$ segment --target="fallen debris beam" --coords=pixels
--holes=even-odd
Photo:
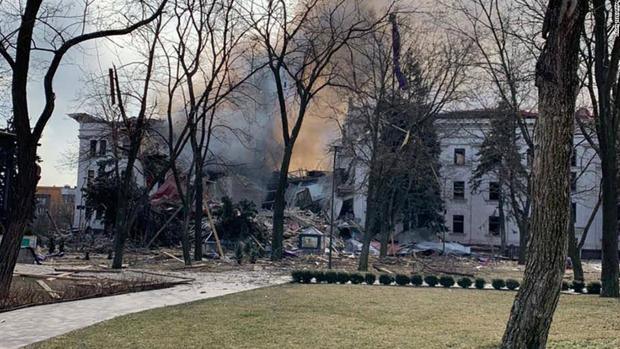
[[[60,299],[62,297],[52,289],[42,280],[36,280],[36,281],[52,298],[56,299]]]

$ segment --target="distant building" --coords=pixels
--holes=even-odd
[[[445,208],[446,240],[469,245],[500,246],[499,228],[501,223],[498,213],[498,181],[491,175],[484,176],[480,188],[476,191],[472,190],[471,183],[473,172],[479,162],[479,151],[482,143],[490,129],[490,111],[475,110],[446,113],[440,115],[435,123],[441,146],[439,181],[442,189],[441,193]],[[575,231],[577,239],[580,239],[598,199],[601,176],[601,167],[599,158],[594,150],[586,140],[580,129],[576,127],[574,139],[575,152],[571,163],[572,187],[571,208],[575,218]],[[356,161],[345,156],[339,162],[339,168],[348,170],[350,180],[338,188],[335,208],[341,215],[346,211],[352,214],[356,222],[363,226],[365,221],[366,207],[365,181],[368,171],[363,161]],[[582,252],[585,257],[599,258],[602,238],[602,210],[599,208],[589,229]],[[505,203],[505,223],[507,246],[519,247],[519,230],[511,212],[510,203]],[[533,131],[536,115],[526,113],[525,119],[529,129]],[[520,139],[520,151],[525,166],[527,159],[525,143]],[[350,133],[364,135],[357,125],[352,124],[349,129]],[[402,225],[398,225],[395,233],[401,237],[408,237],[407,232],[402,232]],[[584,118],[590,117],[582,109],[578,116]]]
[[[51,186],[38,186],[35,196],[36,201],[35,214],[32,227],[34,232],[38,234],[44,234],[55,231],[54,223],[59,230],[66,230],[71,228],[73,224],[75,205],[76,188],[68,186],[61,187]],[[50,221],[50,215],[54,222]]]

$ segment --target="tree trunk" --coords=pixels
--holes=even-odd
[[[507,237],[506,236],[506,226],[505,222],[504,201],[503,194],[500,188],[500,194],[498,203],[498,207],[500,224],[500,256],[506,255],[507,244],[506,241]],[[502,183],[502,181],[499,182]]]
[[[277,189],[274,197],[273,214],[272,252],[271,255],[271,260],[276,261],[281,260],[283,256],[283,247],[284,213],[286,205],[286,199],[285,195],[288,182],[288,174],[293,147],[291,143],[290,145],[285,147],[284,154],[280,170]]]
[[[539,119],[535,134],[536,143],[532,179],[532,209],[531,230],[524,279],[515,299],[503,338],[501,349],[545,349],[552,318],[558,302],[567,251],[569,214],[570,210],[570,162],[574,129],[574,111],[579,82],[577,75],[580,35],[588,5],[588,0],[549,1],[543,31],[546,42],[536,66],[536,84],[538,88],[538,101]]]
[[[601,162],[602,172],[602,214],[603,218],[602,231],[602,264],[601,281],[602,283],[601,296],[606,297],[619,297],[619,285],[618,281],[619,275],[618,243],[617,220],[617,210],[616,151],[615,146],[610,146],[603,152],[604,147],[601,147],[601,156],[607,159]]]
[[[36,163],[36,143],[33,144],[27,140],[18,140],[18,147],[22,147],[18,152],[18,174],[13,192],[8,202],[9,223],[2,240],[0,244],[0,301],[8,298],[14,269],[21,246],[21,241],[26,227],[32,218],[33,212],[35,205],[35,198],[36,186],[39,180],[38,171],[38,167]]]
[[[377,195],[378,189],[378,177],[375,159],[371,159],[371,163],[370,174],[368,180],[368,186],[366,202],[366,213],[362,246],[358,267],[358,271],[367,271],[370,251],[370,244],[373,238],[376,234],[376,224],[379,206]]]
[[[194,251],[194,261],[202,261],[203,256],[202,243],[202,230],[203,208],[203,171],[202,166],[203,166],[201,153],[198,153],[198,157],[194,160],[196,164],[195,169],[196,173],[194,182],[195,198],[194,227],[194,238],[195,242]]]
[[[578,246],[577,240],[575,236],[575,230],[574,219],[575,218],[571,217],[568,233],[568,255],[571,259],[573,271],[573,280],[584,281],[584,277],[581,259],[580,254],[580,250]]]
[[[122,267],[124,248],[131,226],[129,216],[130,215],[129,194],[131,183],[133,179],[133,171],[141,140],[141,136],[136,139],[132,139],[124,175],[122,179],[122,189],[118,194],[116,221],[114,227],[115,231],[114,242],[114,257],[112,265],[112,269],[121,269]]]

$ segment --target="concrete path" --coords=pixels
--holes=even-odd
[[[38,306],[8,312],[0,313],[0,349],[10,349],[17,348],[53,337],[122,315],[133,313],[145,310],[210,298],[257,288],[289,282],[291,277],[287,274],[276,274],[259,271],[257,272],[195,273],[182,275],[196,278],[196,282],[186,285],[180,285],[172,288],[61,303]]]

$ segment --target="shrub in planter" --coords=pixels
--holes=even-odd
[[[325,272],[323,271],[315,271],[315,278],[317,283],[322,283],[327,281],[326,279]]]
[[[400,286],[405,286],[409,284],[410,280],[410,279],[407,275],[401,274],[397,274],[395,277],[395,282]]]
[[[510,290],[516,290],[520,285],[519,281],[512,279],[507,279],[505,283],[507,288]]]
[[[439,282],[438,278],[434,275],[428,275],[424,277],[424,281],[427,285],[431,287],[435,287],[438,283]]]
[[[474,284],[476,289],[484,289],[484,288],[486,284],[486,280],[482,278],[476,278]]]
[[[597,281],[593,281],[593,282],[588,283],[586,287],[587,289],[587,293],[590,294],[599,294],[600,296],[601,291],[601,287],[602,287],[601,283]]]
[[[470,287],[472,285],[472,281],[470,278],[464,277],[462,278],[460,278],[457,282],[457,284],[461,287],[465,289]]]
[[[384,285],[391,285],[394,280],[394,279],[391,275],[385,274],[383,274],[379,276],[379,282]]]
[[[421,286],[423,283],[423,278],[422,276],[418,274],[415,274],[411,276],[411,283],[415,286]]]
[[[360,284],[365,281],[363,280],[365,279],[363,275],[359,273],[353,273],[351,274],[350,275],[350,279],[352,284]]]
[[[570,288],[570,284],[566,281],[562,281],[561,290],[564,291],[568,291]]]
[[[337,275],[337,279],[338,283],[342,284],[346,284],[349,280],[350,282],[350,274],[346,272],[338,272]]]
[[[293,270],[291,274],[293,281],[293,282],[298,283],[302,282],[302,277],[303,271],[299,270]]]
[[[493,279],[491,285],[492,283],[492,287],[497,290],[500,290],[506,286],[506,284],[504,280],[502,279]]]
[[[444,288],[448,288],[452,287],[455,283],[455,281],[453,277],[444,275],[440,277],[439,282]]]
[[[337,279],[338,273],[334,271],[328,271],[326,272],[325,273],[325,281],[330,284],[333,284],[337,282]]]
[[[371,285],[373,285],[374,284],[376,280],[376,276],[375,275],[371,273],[367,273],[366,275],[365,273],[365,280],[366,284]]]
[[[584,282],[575,280],[574,282],[573,280],[572,286],[573,290],[577,293],[583,293],[583,290],[585,286]]]

